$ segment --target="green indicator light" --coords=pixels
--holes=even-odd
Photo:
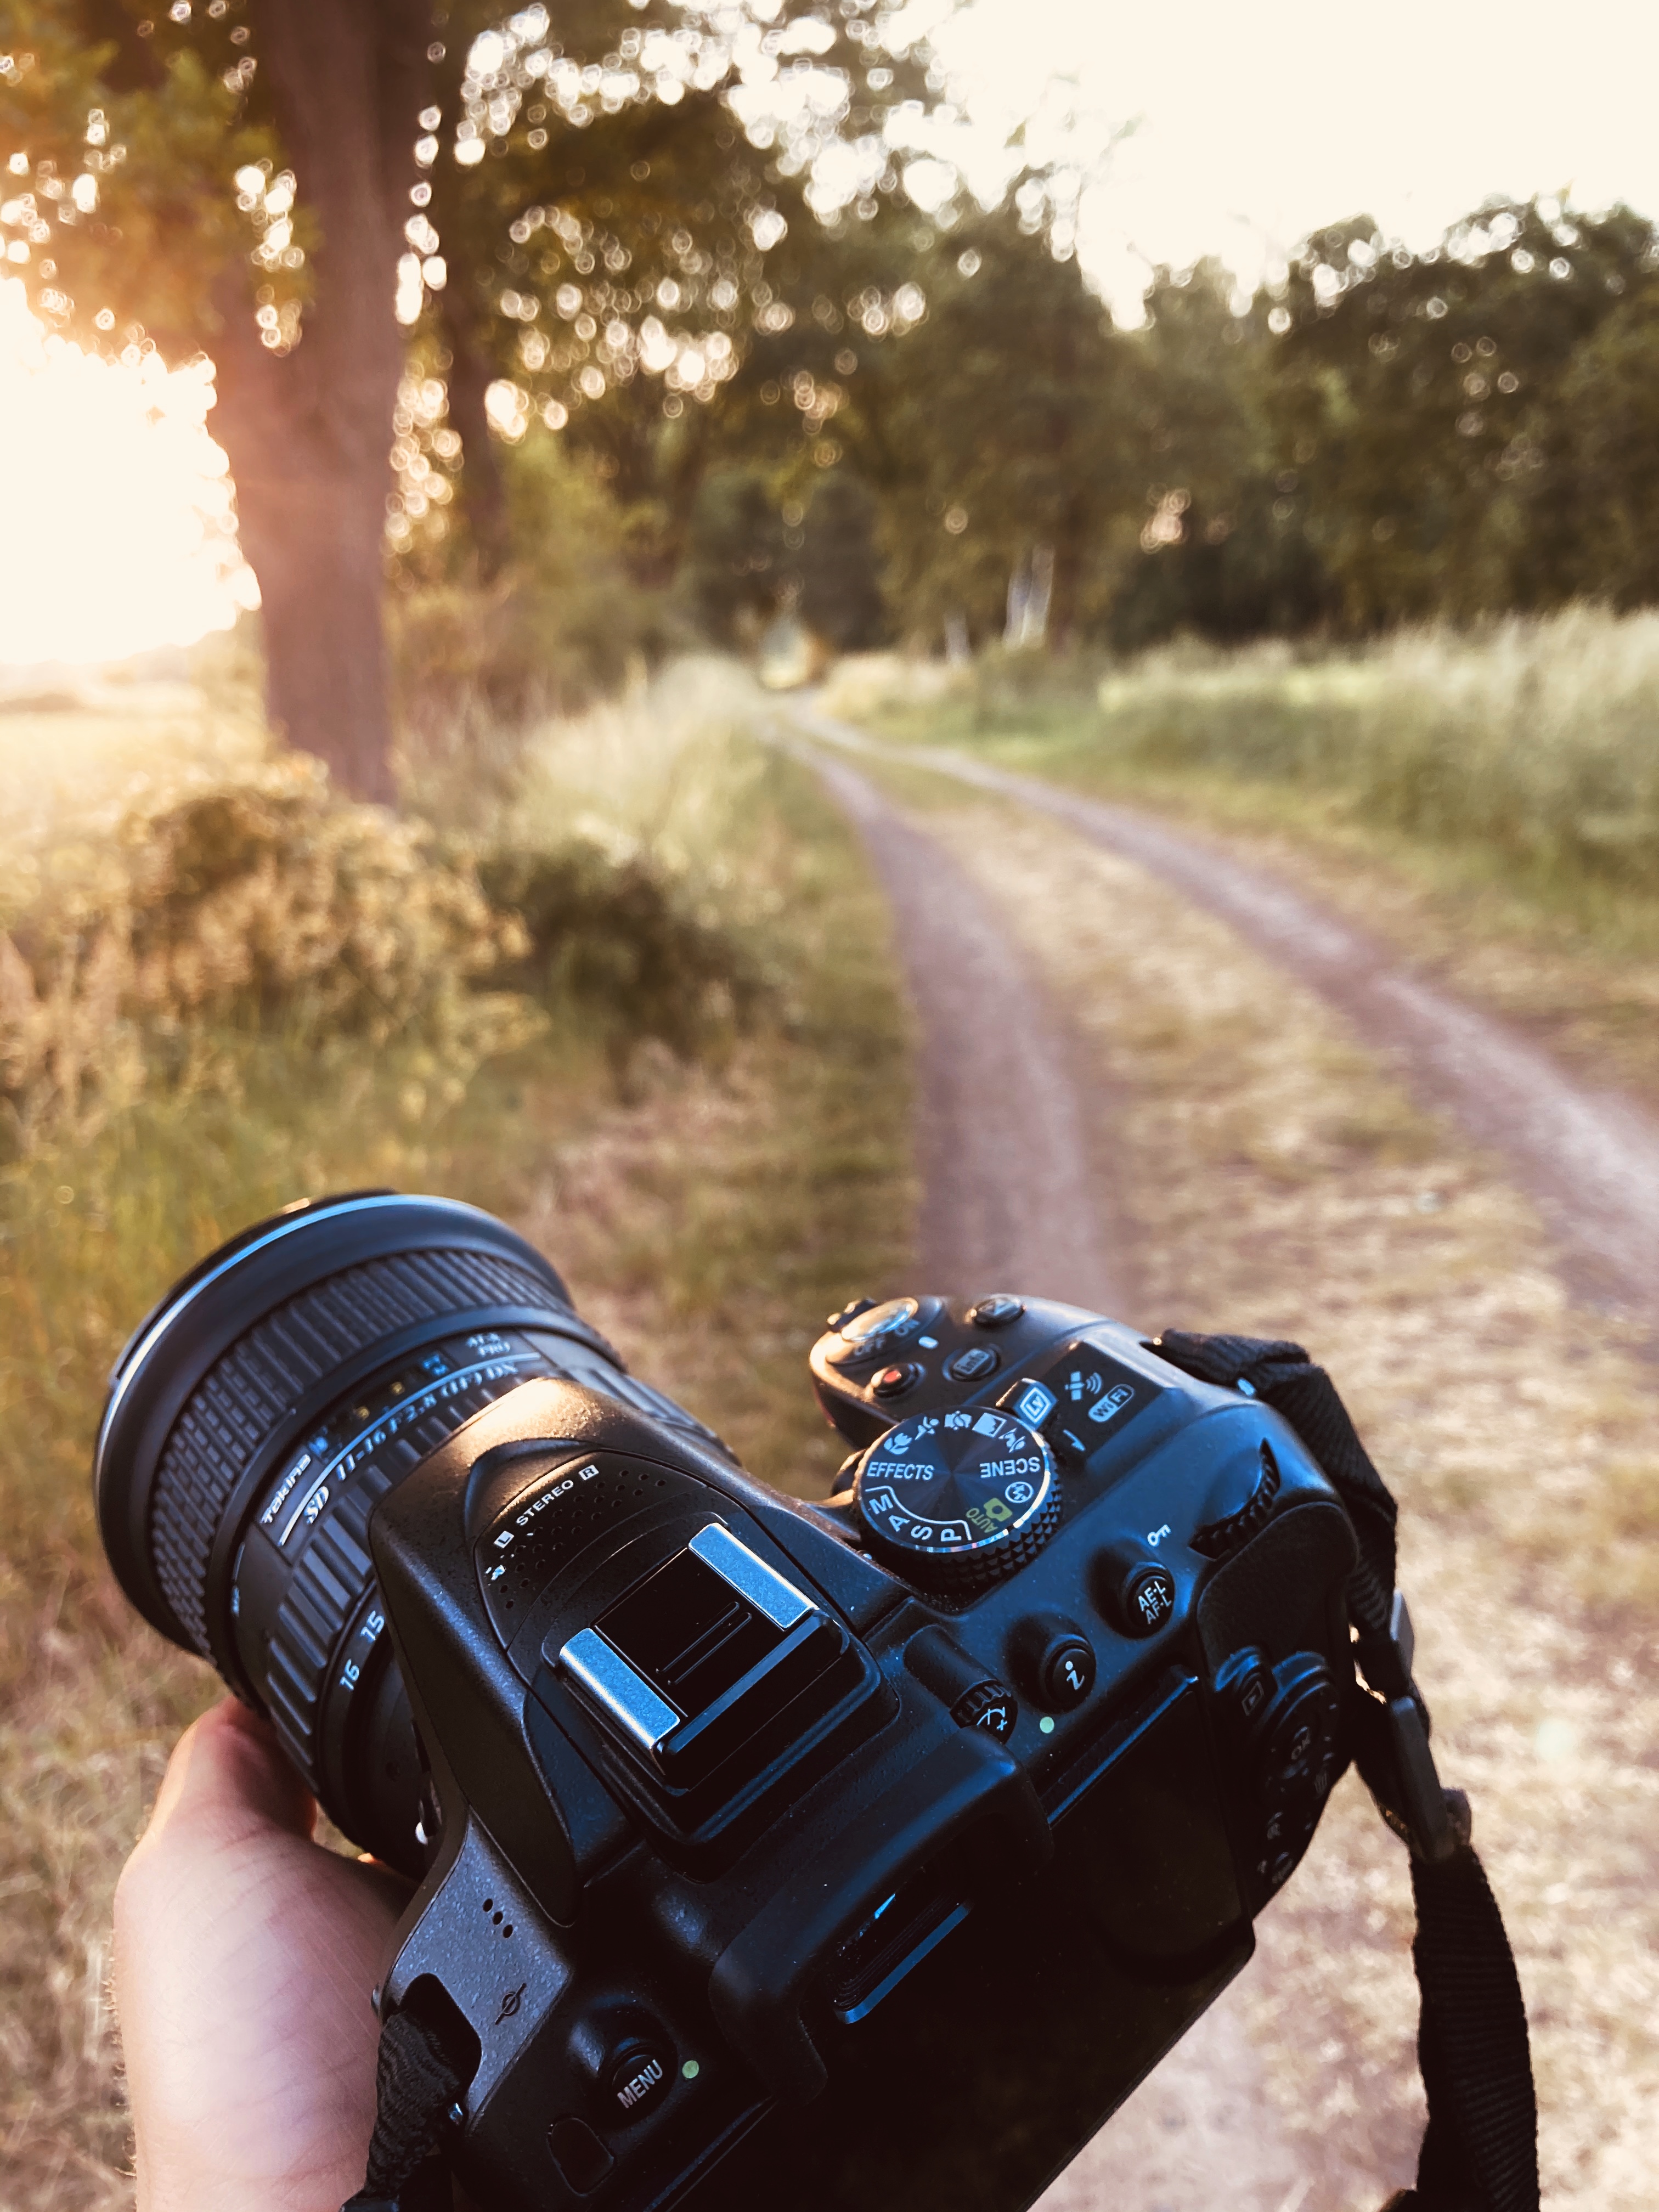
[[[684,2063],[681,2070],[684,2080],[690,2081],[696,2079],[700,2072],[700,2064],[696,2059],[689,2059]]]
[[[1042,1717],[1039,1722],[1040,1731],[1045,1735],[1051,1735],[1054,1730],[1056,1723],[1053,1717],[1045,1715]]]

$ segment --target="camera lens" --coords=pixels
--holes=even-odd
[[[94,1477],[100,1530],[114,1572],[131,1601],[165,1636],[210,1660],[230,1686],[267,1717],[336,1825],[390,1863],[418,1872],[421,1759],[407,1699],[392,1652],[369,1556],[367,1522],[380,1497],[483,1407],[533,1376],[560,1375],[684,1426],[690,1417],[626,1376],[610,1346],[575,1314],[557,1273],[526,1241],[483,1212],[441,1199],[371,1190],[296,1205],[237,1236],[186,1273],[143,1321],[116,1364],[99,1438]]]

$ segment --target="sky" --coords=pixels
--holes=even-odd
[[[938,33],[937,45],[969,117],[969,159],[985,179],[996,174],[1006,136],[1030,116],[1033,149],[1071,148],[1092,175],[1078,215],[1080,258],[1121,321],[1133,322],[1149,264],[1220,255],[1251,286],[1310,228],[1363,211],[1410,244],[1424,245],[1489,195],[1556,192],[1591,210],[1619,199],[1659,215],[1659,4],[1580,0],[1571,9],[1535,0],[973,0]],[[0,281],[0,430],[5,458],[0,511],[0,664],[113,658],[223,625],[253,592],[214,528],[228,497],[201,373],[109,370],[40,343],[14,284]],[[910,0],[905,15],[921,23],[945,0]]]
[[[1451,221],[1492,195],[1561,191],[1590,211],[1619,199],[1659,214],[1659,9],[1649,0],[1508,1],[1501,7],[1447,0],[975,0],[937,37],[988,139],[1041,107],[1052,144],[1070,107],[1075,143],[1104,160],[1079,211],[1079,254],[1121,320],[1134,320],[1149,260],[1182,265],[1216,252],[1250,284],[1314,227],[1364,211],[1411,245],[1431,244]]]

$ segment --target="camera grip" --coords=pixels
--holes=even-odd
[[[710,2006],[726,2039],[781,2103],[804,2105],[824,2088],[829,2074],[803,2014],[810,1984],[877,1899],[982,1821],[1000,1829],[1018,1879],[1038,1872],[1053,1855],[1053,1837],[1028,1772],[996,1740],[982,1731],[966,1729],[937,1747],[821,1847],[720,1955],[710,1972]]]

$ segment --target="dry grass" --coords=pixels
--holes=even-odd
[[[1141,1320],[1300,1338],[1329,1364],[1402,1504],[1402,1580],[1412,1598],[1443,1772],[1472,1791],[1482,1854],[1504,1905],[1531,2009],[1541,2106],[1547,2202],[1605,2212],[1647,2212],[1659,2163],[1659,1900],[1654,1838],[1659,1829],[1659,1389],[1598,1319],[1571,1308],[1552,1273],[1540,1225],[1493,1166],[1417,1111],[1323,1006],[1136,868],[1012,811],[958,805],[931,817],[1002,907],[1058,994],[1078,1011],[1110,1100],[1123,1194],[1139,1232]],[[1307,1866],[1266,1917],[1245,1999],[1274,2106],[1324,2212],[1367,2212],[1409,2176],[1419,2123],[1406,1862],[1352,1779],[1341,1790]]]
[[[9,1530],[0,1596],[0,2202],[9,2212],[75,2212],[130,2201],[117,2047],[105,1992],[109,1894],[178,1728],[216,1691],[207,1672],[137,1626],[100,1571],[91,1532],[86,1471],[104,1374],[125,1329],[179,1267],[236,1226],[295,1194],[380,1182],[445,1190],[500,1211],[540,1240],[639,1370],[680,1389],[768,1474],[820,1494],[836,1457],[812,1406],[801,1358],[825,1311],[855,1285],[889,1288],[902,1265],[910,1214],[901,1111],[872,1129],[861,1113],[868,1081],[902,1098],[904,1037],[881,908],[848,838],[811,798],[799,772],[748,747],[695,687],[678,702],[671,690],[635,707],[635,778],[619,778],[612,834],[640,836],[638,809],[672,769],[676,787],[657,807],[656,833],[690,823],[684,878],[719,915],[739,920],[776,980],[775,1018],[714,1068],[646,1051],[631,1103],[618,1103],[598,1025],[567,1006],[514,1053],[458,1071],[427,1042],[380,1053],[283,1031],[243,1041],[235,1085],[155,1091],[84,1135],[61,1130],[0,1175],[0,1502]],[[537,803],[548,834],[573,815],[549,771]],[[579,805],[603,823],[604,790],[583,790]]]
[[[1231,654],[1180,646],[1112,670],[1098,686],[1032,656],[957,673],[941,698],[941,671],[886,658],[848,664],[825,691],[825,708],[915,743],[949,742],[1104,796],[1149,805],[1195,828],[1212,828],[1395,945],[1405,958],[1517,1025],[1591,1079],[1659,1096],[1659,616],[1616,618],[1582,608],[1547,623],[1511,623],[1483,637],[1407,632],[1370,650],[1322,658],[1272,644]]]
[[[932,735],[1036,739],[1076,754],[1096,772],[1206,772],[1312,790],[1381,827],[1491,855],[1513,877],[1542,887],[1621,886],[1653,890],[1659,868],[1659,614],[1619,616],[1581,605],[1544,618],[1509,618],[1472,635],[1443,629],[1397,631],[1371,645],[1342,650],[1294,647],[1278,640],[1228,652],[1187,641],[1109,667],[1091,688],[1083,663],[1048,665],[1040,656],[991,654],[957,683],[941,710],[936,671],[888,668],[886,713]],[[860,686],[856,666],[840,678],[839,696],[849,698]],[[880,713],[878,696],[844,712]]]

